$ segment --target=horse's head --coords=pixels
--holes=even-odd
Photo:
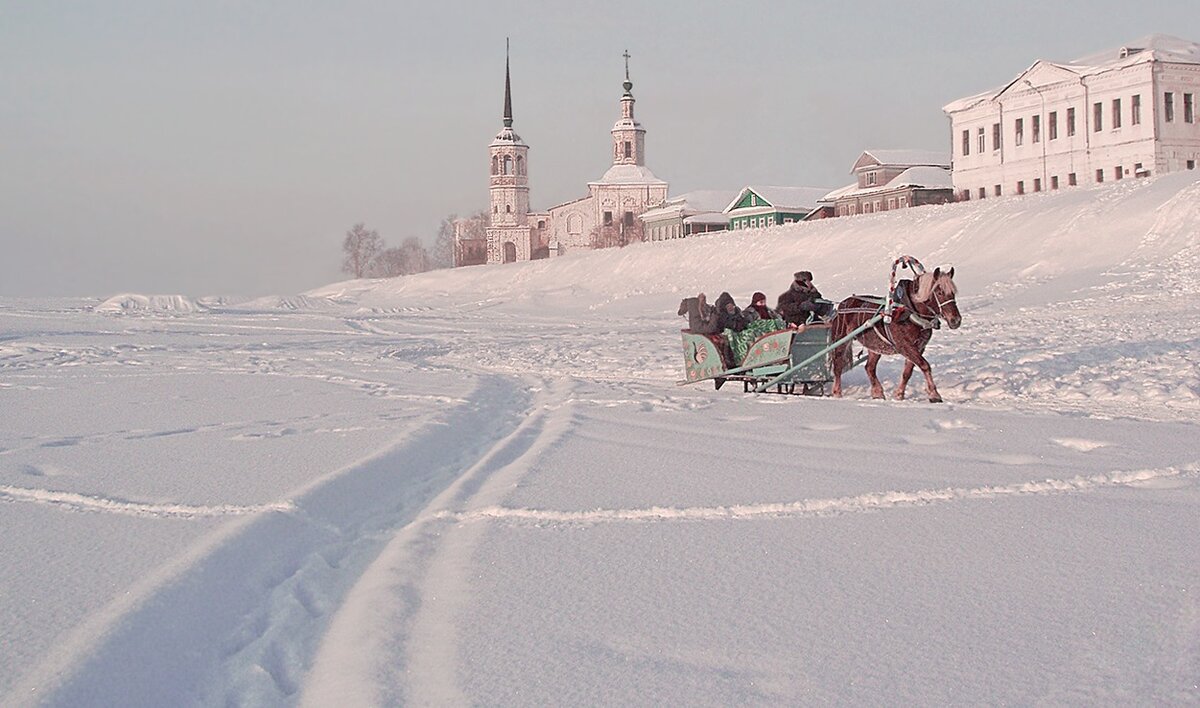
[[[957,329],[961,324],[961,315],[956,305],[957,288],[953,281],[954,269],[952,266],[948,271],[942,271],[939,267],[931,273],[922,274],[918,279],[917,292],[912,299],[916,302],[925,303],[939,317],[944,320],[951,329]]]

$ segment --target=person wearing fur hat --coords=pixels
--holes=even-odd
[[[755,320],[779,320],[784,319],[773,310],[766,305],[766,295],[762,292],[755,292],[752,297],[752,301],[750,306],[744,311]]]
[[[788,324],[800,325],[805,323],[814,315],[825,318],[832,314],[832,305],[823,299],[821,294],[812,282],[813,277],[810,271],[799,271],[794,274],[794,280],[789,289],[778,297],[776,310]]]
[[[743,331],[747,323],[747,318],[728,292],[721,292],[715,304],[720,330],[728,329],[737,332]]]

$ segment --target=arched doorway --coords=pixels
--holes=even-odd
[[[504,263],[516,262],[517,258],[516,246],[512,241],[504,243]]]

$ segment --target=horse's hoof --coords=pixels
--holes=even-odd
[[[893,395],[894,400],[901,401],[905,399],[905,393],[901,392],[898,392]]]
[[[880,393],[873,393],[871,397],[875,400],[886,400],[886,398],[884,394]]]
[[[929,399],[931,403],[943,403],[943,399],[940,397],[932,397]]]

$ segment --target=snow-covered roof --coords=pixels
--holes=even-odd
[[[811,187],[756,186],[752,185],[744,188],[737,195],[723,210],[727,213],[732,210],[745,194],[747,190],[752,191],[768,203],[768,205],[778,210],[799,212],[813,210],[824,195],[828,193],[828,188]]]
[[[880,166],[931,166],[950,167],[951,162],[949,156],[945,152],[914,149],[870,149],[863,152],[855,164],[853,170],[871,163],[871,159]]]
[[[1200,43],[1195,42],[1164,34],[1150,34],[1127,43],[1122,46],[1091,54],[1059,65],[1065,68],[1076,68],[1085,73],[1092,73],[1088,70],[1106,69],[1150,61],[1200,64]]]
[[[697,213],[702,212],[720,212],[739,194],[739,190],[696,190],[667,199],[668,204],[677,202],[684,205],[685,212]]]
[[[666,185],[665,181],[659,179],[645,166],[626,164],[615,164],[607,171],[601,179],[589,184],[645,184]]]
[[[928,189],[952,189],[951,171],[947,168],[934,166],[914,166],[902,172],[885,184],[859,189],[857,183],[853,183],[847,186],[826,194],[822,201],[828,202],[841,198],[877,193],[905,187],[914,187]]]
[[[1200,64],[1200,43],[1195,42],[1164,34],[1151,34],[1116,47],[1065,62],[1038,60],[1007,84],[970,96],[953,101],[943,106],[943,111],[948,114],[968,109],[982,102],[994,99],[1040,67],[1050,67],[1073,74],[1081,78],[1147,62],[1161,62],[1191,64]]]
[[[703,212],[688,217],[683,220],[685,224],[704,224],[708,225],[719,224],[727,224],[729,220],[727,215],[721,212]]]
[[[503,146],[508,145],[525,145],[520,136],[516,134],[511,127],[504,127],[495,137],[489,147]]]

